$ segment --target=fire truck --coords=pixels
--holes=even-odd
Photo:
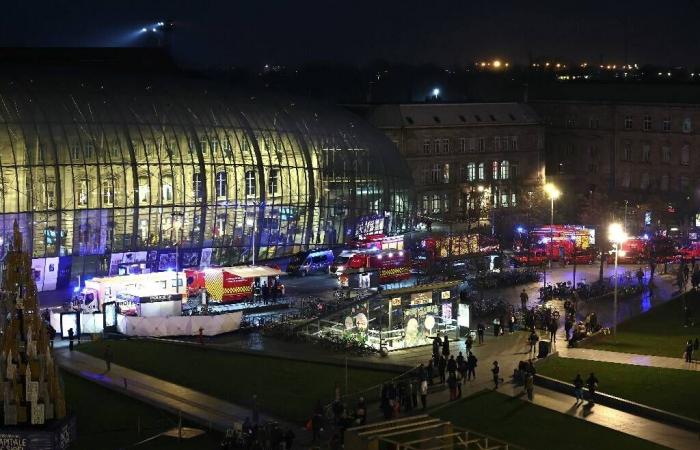
[[[408,253],[403,250],[386,249],[380,250],[375,248],[358,249],[344,250],[335,260],[330,269],[331,274],[337,276],[373,271],[378,272],[380,283],[384,283],[402,280],[411,277],[410,258]]]
[[[680,254],[683,260],[687,262],[694,260],[692,259],[700,260],[700,241],[695,241],[697,242],[692,242],[688,245],[679,249]]]
[[[230,303],[242,302],[252,298],[254,294],[254,286],[257,280],[260,284],[266,280],[269,286],[274,277],[285,274],[278,269],[264,266],[236,266],[232,267],[216,267],[201,269],[185,269],[187,284],[188,295],[192,296],[201,294],[205,290],[211,302]]]
[[[654,236],[650,238],[646,236],[631,238],[622,243],[620,249],[618,256],[618,262],[624,264],[646,263],[653,259],[656,263],[662,263],[676,261],[679,257],[692,259],[692,249],[685,249],[677,250],[672,239],[662,236]],[[607,257],[608,263],[614,262],[614,252],[610,252]]]
[[[530,231],[527,238],[530,245],[520,243],[516,244],[517,250],[513,258],[516,264],[534,266],[543,264],[549,260],[554,261],[563,261],[567,264],[592,264],[595,259],[596,253],[594,249],[595,239],[595,229],[577,225],[555,225],[552,227],[548,226],[534,229]]]
[[[475,233],[461,233],[447,236],[430,236],[423,239],[416,244],[413,253],[413,268],[418,271],[424,271],[436,264],[453,263],[457,263],[468,258],[492,256],[499,254],[500,246],[498,240],[490,236],[486,236]]]

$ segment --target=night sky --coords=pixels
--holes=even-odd
[[[567,60],[624,62],[626,28],[629,45],[629,63],[694,65],[699,62],[700,45],[696,27],[700,14],[700,0],[577,1],[467,0],[459,1],[365,0],[327,1],[219,0],[23,0],[4,3],[0,23],[0,46],[125,46],[138,44],[140,28],[171,17],[178,24],[173,39],[173,53],[182,62],[202,66],[255,65],[267,63],[288,65],[322,60],[354,64],[361,64],[380,59],[397,62],[463,65],[478,59],[497,57],[524,64],[530,55],[563,58]]]

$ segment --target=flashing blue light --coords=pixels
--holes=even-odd
[[[78,293],[80,290],[80,286],[75,286],[73,290],[74,293]]]
[[[440,89],[438,88],[434,88],[432,92],[432,93],[434,97],[438,97],[440,93]]]
[[[164,26],[164,22],[158,22],[158,24],[156,25],[160,26]]]
[[[171,268],[169,268],[165,271],[168,272],[172,272],[175,270]]]
[[[150,31],[155,32],[158,30],[155,28],[156,27],[152,28],[152,30]]]
[[[516,231],[519,233],[521,233],[521,234],[525,232],[523,231],[525,231],[523,227],[517,227]]]
[[[648,234],[644,234],[643,237],[645,240],[648,240],[649,238]]]
[[[145,28],[143,28],[140,30],[142,33],[147,32],[147,28],[143,27]]]

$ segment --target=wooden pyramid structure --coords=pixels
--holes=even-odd
[[[5,260],[2,276],[2,287],[1,296],[3,319],[6,313],[9,319],[4,325],[4,331],[0,344],[0,399],[4,407],[0,410],[3,425],[42,425],[55,420],[63,419],[66,415],[65,398],[49,343],[49,339],[46,325],[41,320],[38,308],[38,297],[29,254],[22,249],[22,236],[15,221],[12,242]]]

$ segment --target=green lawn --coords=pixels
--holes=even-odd
[[[664,449],[665,447],[570,416],[546,409],[522,400],[492,391],[482,391],[437,411],[435,415],[450,421],[458,426],[488,435],[528,449],[537,450],[565,449],[570,450],[615,450],[628,449],[643,450]]]
[[[597,335],[581,343],[581,347],[630,353],[644,354],[682,358],[686,341],[700,336],[700,298],[693,292],[687,299],[695,316],[696,327],[690,328],[684,327],[683,299],[680,297],[655,307],[644,313],[622,323],[618,327],[618,335],[616,339],[611,336]]]
[[[310,416],[317,400],[327,403],[333,399],[335,382],[345,389],[345,367],[338,366],[244,354],[159,342],[139,340],[118,340],[110,342],[114,355],[114,363],[178,384],[194,389],[232,403],[247,406],[252,406],[253,395],[257,393],[260,410],[277,417],[304,423]],[[369,402],[378,396],[379,384],[397,374],[349,367],[347,376],[350,393],[377,386],[365,395]],[[80,345],[77,349],[99,358],[103,357],[105,341],[96,341]]]
[[[629,365],[567,358],[549,357],[537,364],[537,369],[539,374],[571,383],[579,372],[585,381],[590,372],[594,372],[599,381],[599,388],[601,392],[698,420],[700,415],[700,372]]]
[[[74,375],[63,372],[62,376],[64,384],[68,409],[77,415],[78,441],[70,446],[71,450],[120,449],[129,446],[177,426],[177,418],[156,408],[112,391]],[[186,450],[207,449],[218,449],[222,437],[217,433],[207,433],[204,435],[179,442],[174,438],[161,437],[136,447],[143,450],[178,449]],[[141,429],[140,435],[138,431],[139,420]]]

